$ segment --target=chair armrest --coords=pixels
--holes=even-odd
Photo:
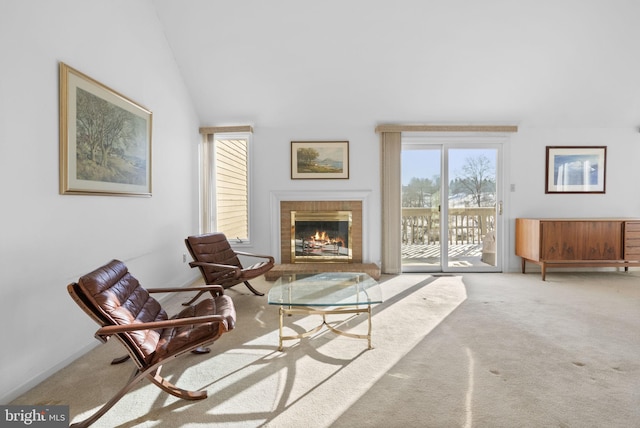
[[[229,329],[227,316],[222,315],[206,315],[208,316],[189,317],[142,323],[138,323],[125,325],[111,325],[102,327],[96,331],[95,335],[100,337],[104,336],[108,336],[119,333],[142,330],[151,330],[188,325],[201,324],[215,322],[220,322],[224,324],[225,330]]]
[[[215,268],[222,271],[227,270],[234,273],[234,276],[239,277],[241,273],[241,269],[238,266],[220,264],[205,262],[197,261],[193,261],[189,263],[189,267],[210,267]]]
[[[220,292],[222,295],[224,292],[224,288],[219,285],[206,285],[202,286],[181,287],[159,288],[153,288],[145,289],[150,293],[157,293],[180,292],[184,292],[186,291],[190,292],[195,291],[213,291]]]
[[[274,264],[275,260],[273,256],[267,255],[263,255],[245,252],[239,251],[234,251],[236,255],[240,255],[244,256],[253,257],[264,258],[269,259],[270,262]]]

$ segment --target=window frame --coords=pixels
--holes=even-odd
[[[253,131],[250,126],[241,126],[239,127],[225,127],[201,128],[202,142],[199,155],[200,159],[200,230],[202,234],[217,231],[218,218],[217,209],[217,183],[216,179],[217,165],[215,142],[219,140],[246,140],[246,159],[247,175],[246,179],[247,191],[247,206],[246,210],[247,232],[248,237],[238,237],[226,236],[233,247],[251,247],[251,238],[253,234],[252,219],[252,184],[252,139]]]

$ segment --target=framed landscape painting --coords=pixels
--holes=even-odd
[[[291,179],[349,179],[349,145],[348,141],[291,141]]]
[[[606,187],[606,146],[546,146],[546,186],[545,193],[605,193]]]
[[[59,69],[60,111],[60,194],[120,195],[125,196],[151,196],[151,145],[152,113],[142,106],[82,73],[61,62]]]

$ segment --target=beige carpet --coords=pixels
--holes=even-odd
[[[473,274],[442,276],[411,274],[381,278],[385,302],[373,310],[373,350],[366,350],[366,341],[323,333],[311,339],[285,342],[285,352],[277,351],[277,307],[267,305],[265,297],[252,296],[243,285],[228,291],[238,308],[238,327],[214,344],[210,355],[190,355],[164,366],[163,373],[180,387],[207,390],[210,398],[195,402],[182,401],[163,392],[145,380],[92,426],[97,427],[558,427],[639,427],[640,419],[640,271],[637,272],[550,273],[545,283],[535,274]],[[132,369],[131,362],[112,367],[108,361],[123,353],[115,340],[88,353],[11,404],[68,404],[74,422],[88,415],[124,384]],[[299,332],[317,325],[318,316],[287,318],[287,325]],[[353,332],[366,331],[366,315],[344,320]],[[266,292],[272,283],[257,279],[252,285]],[[182,300],[172,298],[167,304],[171,313]]]

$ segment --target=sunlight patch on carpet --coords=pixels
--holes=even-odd
[[[287,399],[289,405],[269,423],[270,427],[285,426],[278,423],[280,419],[304,425],[309,419],[329,421],[335,420],[370,388],[407,353],[466,299],[466,292],[461,277],[447,277],[435,278],[422,274],[397,276],[382,284],[385,302],[374,309],[372,338],[374,350],[366,350],[366,341],[346,338],[328,333],[322,338],[324,342],[317,338],[308,343],[317,345],[315,350],[319,355],[302,355],[305,350],[303,345],[293,350],[299,358],[303,359],[305,368],[304,373],[297,373],[297,387]],[[331,358],[346,358],[343,366],[331,367],[331,363],[320,359],[319,354]],[[356,384],[351,379],[359,379]]]

